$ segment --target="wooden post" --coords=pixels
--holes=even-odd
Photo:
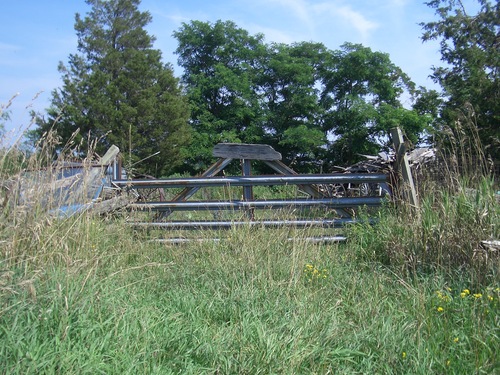
[[[396,155],[396,168],[397,172],[401,174],[402,180],[402,195],[413,207],[418,208],[419,204],[417,195],[410,168],[409,166],[408,157],[406,154],[406,148],[404,144],[403,135],[401,129],[398,127],[391,129],[391,134],[395,149]]]

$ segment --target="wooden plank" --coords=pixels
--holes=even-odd
[[[100,158],[100,164],[103,165],[108,165],[115,160],[118,155],[120,151],[118,147],[114,145],[112,145],[108,150],[105,155]]]
[[[262,160],[281,160],[282,158],[281,154],[268,145],[258,144],[248,144],[226,143],[218,143],[213,150],[213,156],[223,158],[241,159]]]
[[[130,204],[136,201],[136,199],[133,195],[124,194],[112,198],[94,203],[92,207],[91,206],[92,211],[91,212],[95,214],[100,215],[113,212],[126,207]]]
[[[406,148],[404,144],[403,135],[401,129],[398,127],[391,129],[391,134],[395,149],[396,155],[396,166],[398,171],[401,175],[403,183],[402,186],[402,195],[413,207],[418,208],[419,204],[415,187],[406,152]]]

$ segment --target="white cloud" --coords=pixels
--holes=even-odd
[[[279,24],[284,22],[288,24],[286,28],[289,29],[299,27],[300,25],[301,33],[305,39],[311,38],[314,34],[316,27],[316,21],[314,12],[312,10],[310,2],[303,0],[264,0],[259,3],[271,12],[276,15],[276,23]],[[274,5],[278,7],[280,11],[276,12],[269,8]]]
[[[179,13],[168,13],[160,11],[155,11],[153,14],[154,17],[158,17],[162,19],[165,19],[172,23],[176,25],[180,25],[184,22],[188,22],[193,19],[195,19],[189,16],[182,15]]]
[[[251,34],[255,34],[260,33],[264,35],[266,42],[272,42],[290,44],[298,40],[297,38],[284,31],[280,29],[273,28],[267,27],[261,25],[253,24],[247,24],[243,27],[248,30]]]
[[[297,18],[308,25],[312,25],[313,21],[309,10],[311,6],[309,3],[303,0],[267,0],[268,3],[273,3],[283,7],[290,10]]]
[[[360,35],[363,39],[367,39],[371,31],[376,29],[380,26],[375,22],[368,20],[362,13],[355,11],[349,6],[339,6],[333,3],[323,2],[312,7],[317,15],[329,15],[333,17],[342,19],[345,23],[352,26]]]
[[[358,37],[357,39],[367,40],[371,32],[378,28],[379,24],[369,19],[362,13],[353,9],[350,5],[343,5],[344,1],[324,1],[318,3],[312,0],[267,0],[265,4],[261,2],[262,5],[267,7],[275,5],[281,9],[281,12],[287,12],[293,16],[301,27],[303,36],[308,35],[307,39],[316,38],[319,30],[333,22],[342,23],[346,29],[354,29]],[[403,4],[406,0],[388,0],[392,3]]]

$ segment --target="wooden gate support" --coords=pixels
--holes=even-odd
[[[406,147],[404,143],[402,131],[399,127],[391,128],[391,134],[395,149],[396,153],[396,169],[401,176],[403,182],[401,191],[403,198],[407,200],[413,207],[417,208],[419,207],[419,203],[413,179],[409,164],[408,157],[406,153]]]

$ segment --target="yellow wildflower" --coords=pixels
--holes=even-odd
[[[404,360],[407,356],[406,352],[402,352],[402,357]]]
[[[459,341],[459,338],[457,337],[456,337],[452,340],[456,343],[460,342]]]
[[[437,308],[438,313],[439,312],[443,312],[444,310],[444,308],[440,306]]]
[[[478,299],[482,297],[482,294],[480,293],[475,293],[477,294],[473,294],[474,298]]]
[[[488,299],[491,301],[495,300],[494,299],[494,297],[490,295],[488,295]]]

